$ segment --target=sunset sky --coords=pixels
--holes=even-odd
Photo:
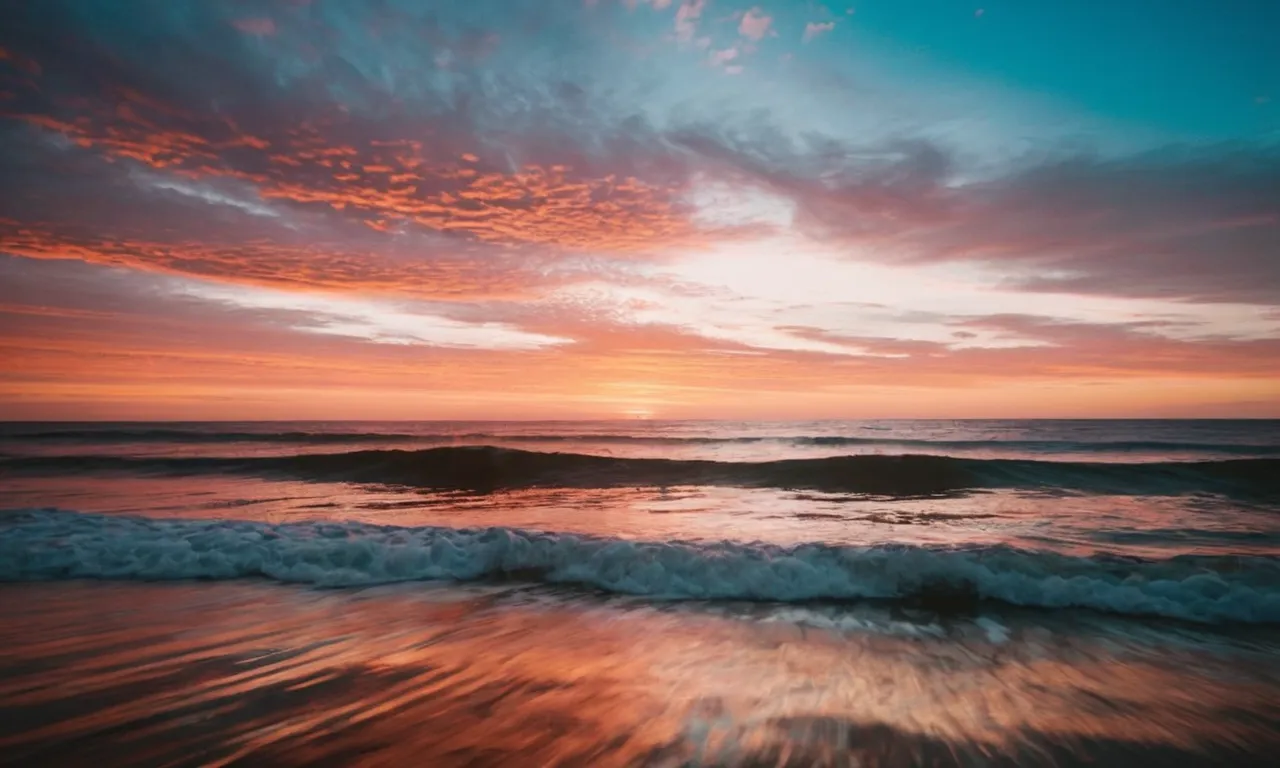
[[[868,0],[853,3],[703,0],[0,0],[0,419],[350,419],[1280,416],[1280,2],[1261,0]]]

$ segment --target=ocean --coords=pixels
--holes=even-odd
[[[599,422],[3,423],[0,437],[0,764],[74,766],[296,765],[557,766],[1270,765],[1280,747],[1280,421],[892,421],[751,423],[634,421]]]

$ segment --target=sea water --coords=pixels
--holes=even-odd
[[[1260,421],[964,421],[764,423],[633,422],[0,424],[0,754],[28,764],[218,764],[629,765],[1267,764],[1280,742],[1280,423]]]

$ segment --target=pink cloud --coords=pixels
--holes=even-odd
[[[681,42],[692,42],[697,30],[697,23],[700,18],[705,6],[705,0],[685,0],[676,12],[675,25],[675,37]]]
[[[806,24],[803,35],[802,41],[806,43],[824,33],[831,31],[835,26],[834,22],[825,22],[819,23],[811,22]]]
[[[238,30],[245,34],[257,36],[270,36],[275,34],[276,28],[274,20],[270,18],[245,18],[232,20],[232,25]]]
[[[710,56],[710,63],[714,66],[720,66],[724,65],[738,57],[739,51],[733,47],[730,48],[712,52]]]
[[[732,65],[730,66],[726,66],[725,69],[726,74],[734,75],[741,74],[743,70],[743,67],[739,65]]]
[[[766,15],[757,7],[749,10],[743,17],[739,27],[740,34],[749,39],[757,41],[761,40],[768,32],[772,23],[772,17]]]

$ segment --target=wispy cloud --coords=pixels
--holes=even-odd
[[[805,25],[802,37],[802,42],[807,43],[821,35],[834,29],[836,23],[832,22],[810,22]]]
[[[399,344],[497,350],[528,350],[569,343],[568,339],[524,331],[499,322],[466,322],[435,314],[398,305],[348,298],[341,295],[304,294],[258,289],[195,286],[188,289],[194,297],[256,311],[264,310],[282,313],[287,317],[286,326],[300,331],[348,337],[380,344]]]

